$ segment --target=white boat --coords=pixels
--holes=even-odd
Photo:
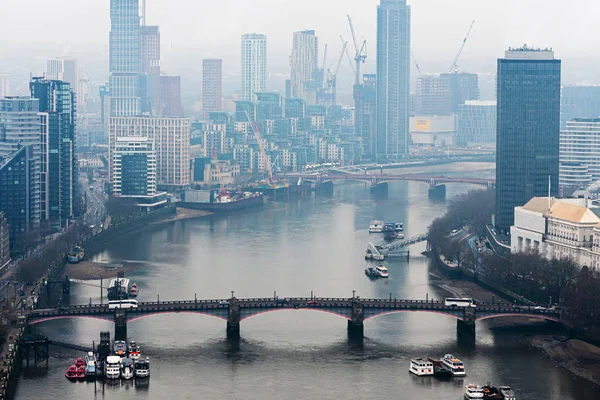
[[[371,222],[369,228],[369,233],[380,233],[383,231],[384,221],[376,220],[372,221]]]
[[[465,387],[465,391],[464,398],[466,400],[471,400],[482,399],[484,398],[484,394],[482,388],[479,386],[474,384],[470,384]]]
[[[136,361],[135,360],[139,359],[140,355],[140,350],[139,346],[137,346],[136,342],[132,340],[130,343],[129,352],[129,356],[132,360]]]
[[[388,278],[389,274],[388,273],[388,269],[383,265],[378,265],[375,267],[375,271],[378,276],[384,278]]]
[[[398,232],[402,232],[403,230],[403,223],[395,223],[395,231]]]
[[[150,362],[148,357],[144,358],[146,359],[141,359],[141,358],[136,361],[135,362],[135,368],[134,370],[136,378],[145,378],[150,376]]]
[[[418,376],[430,376],[434,375],[433,363],[429,361],[419,357],[411,360],[410,364],[409,371],[410,372]]]
[[[105,377],[108,379],[119,379],[121,372],[121,358],[118,356],[108,356],[105,363]]]
[[[133,361],[129,358],[125,358],[122,360],[121,373],[121,377],[126,380],[132,379],[134,375],[134,366]]]
[[[503,395],[505,400],[516,400],[516,396],[514,392],[510,386],[499,386],[498,389],[502,395]]]
[[[93,378],[97,377],[96,376],[96,358],[93,353],[93,352],[88,352],[85,358],[86,372],[86,377]]]
[[[450,354],[446,354],[442,359],[442,366],[447,370],[452,373],[453,376],[466,376],[466,374],[463,362],[461,360]]]

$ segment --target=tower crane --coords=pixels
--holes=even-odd
[[[341,64],[343,57],[346,52],[347,46],[347,40],[343,44],[342,49],[337,60],[337,64],[333,74],[329,68],[328,68],[327,72],[329,77],[328,81],[328,85],[331,89],[332,97],[332,105],[336,105],[336,95],[337,77]]]
[[[326,67],[327,53],[328,45],[326,44],[325,43],[324,50],[322,65],[322,75],[321,80],[322,78],[322,82],[323,90],[326,86],[327,82],[326,77],[327,79],[326,71],[327,73]]]
[[[415,57],[413,52],[411,50],[411,56],[415,64],[418,74],[420,75],[421,73],[419,65]]]
[[[267,178],[270,185],[273,183],[272,169],[267,156],[265,146],[263,142],[261,133],[256,122],[251,120],[249,113],[246,110],[245,113],[246,117],[250,125],[256,139],[258,141],[260,153],[265,163],[265,169],[267,174]]]
[[[352,37],[355,50],[355,54],[354,58],[355,64],[355,83],[356,85],[360,84],[360,80],[361,76],[360,71],[361,69],[360,64],[365,62],[367,58],[367,43],[364,39],[360,47],[359,46],[356,37],[355,31],[351,17],[348,14],[347,17]]]
[[[458,65],[457,65],[463,50],[468,39],[472,31],[472,29],[475,23],[473,20],[464,39],[454,60],[452,65],[450,69],[450,72],[454,72],[456,73],[458,69]]]

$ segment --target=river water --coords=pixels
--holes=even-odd
[[[492,333],[485,322],[478,322],[476,347],[462,347],[456,340],[456,320],[444,316],[415,313],[400,313],[368,320],[365,324],[365,339],[362,345],[348,342],[345,320],[326,313],[292,310],[263,314],[241,322],[241,342],[232,344],[225,339],[225,321],[204,316],[187,314],[159,315],[129,323],[129,337],[137,341],[144,355],[150,357],[152,371],[149,386],[143,388],[132,383],[94,387],[94,383],[70,383],[64,377],[64,372],[79,353],[52,347],[49,366],[21,375],[15,399],[130,399],[275,399],[462,399],[464,384],[472,382],[512,385],[520,399],[595,400],[598,388],[560,369],[538,351],[529,347],[520,333]],[[144,266],[128,275],[139,285],[141,301],[190,299],[197,298],[228,298],[232,289],[237,297],[269,297],[276,291],[279,297],[311,296],[350,297],[354,289],[360,297],[390,297],[421,299],[446,295],[430,283],[428,260],[420,254],[425,244],[412,247],[410,261],[394,257],[386,261],[391,278],[372,282],[364,276],[366,243],[375,239],[367,230],[370,219],[404,222],[407,236],[424,232],[432,219],[444,213],[445,203],[428,201],[426,184],[405,182],[390,183],[388,199],[372,199],[363,183],[336,185],[334,197],[270,204],[265,207],[228,216],[176,222],[122,237],[108,244],[103,252],[92,256],[96,261],[140,260]],[[83,344],[97,342],[101,330],[113,331],[113,324],[98,320],[76,319],[41,323],[36,330],[55,340]],[[407,372],[412,356],[439,356],[451,352],[465,361],[468,378],[444,382],[428,377],[415,377]],[[76,284],[72,290],[72,303],[100,302],[100,289]],[[477,176],[492,176],[488,166],[466,164],[453,167],[456,174],[477,172]],[[471,188],[467,185],[448,185],[448,199]]]

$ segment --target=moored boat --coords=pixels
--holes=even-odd
[[[134,366],[133,361],[129,358],[125,358],[122,360],[121,367],[121,377],[126,380],[132,379],[134,375]]]
[[[136,342],[132,340],[130,343],[129,352],[129,356],[132,360],[136,360],[139,359],[140,355],[140,350],[139,346],[137,346]]]
[[[403,223],[395,223],[395,231],[398,232],[402,232],[403,230]]]
[[[476,400],[483,399],[484,397],[483,391],[481,387],[472,383],[465,387],[465,391],[464,398],[466,400]]]
[[[70,380],[76,380],[77,378],[77,368],[75,365],[71,365],[67,370],[65,374],[65,377]]]
[[[105,363],[105,371],[104,373],[106,378],[110,380],[118,379],[120,376],[121,357],[117,356],[108,356]]]
[[[499,390],[499,389],[493,386],[492,386],[488,383],[482,387],[483,394],[483,398],[487,400],[504,400],[504,396],[503,395]]]
[[[434,375],[433,364],[431,361],[418,357],[411,360],[410,364],[409,371],[410,372],[418,376],[430,376]]]
[[[466,376],[464,365],[462,361],[456,357],[450,354],[446,354],[442,359],[442,366],[447,370],[452,373],[453,376]]]
[[[388,269],[383,265],[378,265],[375,267],[375,271],[378,276],[382,278],[388,278],[389,276]]]
[[[433,365],[434,372],[434,376],[439,379],[449,379],[453,377],[452,373],[443,367],[443,365],[442,360],[433,358],[428,358],[428,362],[429,360]]]
[[[77,368],[77,379],[80,380],[84,380],[86,377],[86,368],[83,366]]]
[[[78,368],[80,367],[84,367],[85,366],[85,362],[84,359],[79,357],[80,358],[77,358],[75,362],[75,366]]]
[[[380,233],[384,230],[383,229],[384,222],[380,220],[373,220],[375,221],[371,221],[369,228],[369,233]]]
[[[365,274],[370,278],[378,278],[378,276],[376,272],[374,267],[367,267],[365,270]]]
[[[499,386],[499,388],[498,388],[500,392],[504,397],[504,400],[516,400],[516,396],[514,392],[510,386],[509,386],[503,385],[505,386]]]
[[[150,376],[150,361],[148,357],[144,359],[139,359],[135,361],[135,366],[134,371],[136,378],[146,378]]]
[[[125,341],[115,341],[114,344],[114,355],[118,356],[122,358],[126,356],[127,350],[127,346]]]

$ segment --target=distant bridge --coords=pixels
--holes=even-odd
[[[371,243],[368,244],[365,256],[366,259],[380,260],[384,260],[384,258],[394,251],[411,245],[425,241],[429,238],[427,234],[422,234],[412,237],[403,239],[380,245],[378,245]]]
[[[240,336],[240,321],[267,312],[290,310],[310,310],[330,313],[348,319],[348,332],[351,337],[362,338],[364,330],[363,322],[368,319],[388,314],[403,312],[425,312],[443,315],[457,320],[457,334],[475,337],[475,321],[510,316],[534,317],[559,322],[561,313],[555,309],[544,309],[528,307],[515,307],[505,304],[480,303],[475,307],[446,307],[443,301],[411,300],[396,299],[391,297],[386,299],[363,299],[358,297],[346,298],[291,298],[287,299],[269,298],[238,299],[234,297],[226,300],[192,300],[156,302],[139,302],[137,308],[127,309],[111,309],[105,304],[78,305],[56,309],[40,309],[29,312],[26,316],[28,326],[48,321],[67,318],[94,318],[115,322],[115,340],[127,340],[127,323],[150,316],[169,313],[196,313],[218,318],[227,321],[227,335],[234,338]]]

